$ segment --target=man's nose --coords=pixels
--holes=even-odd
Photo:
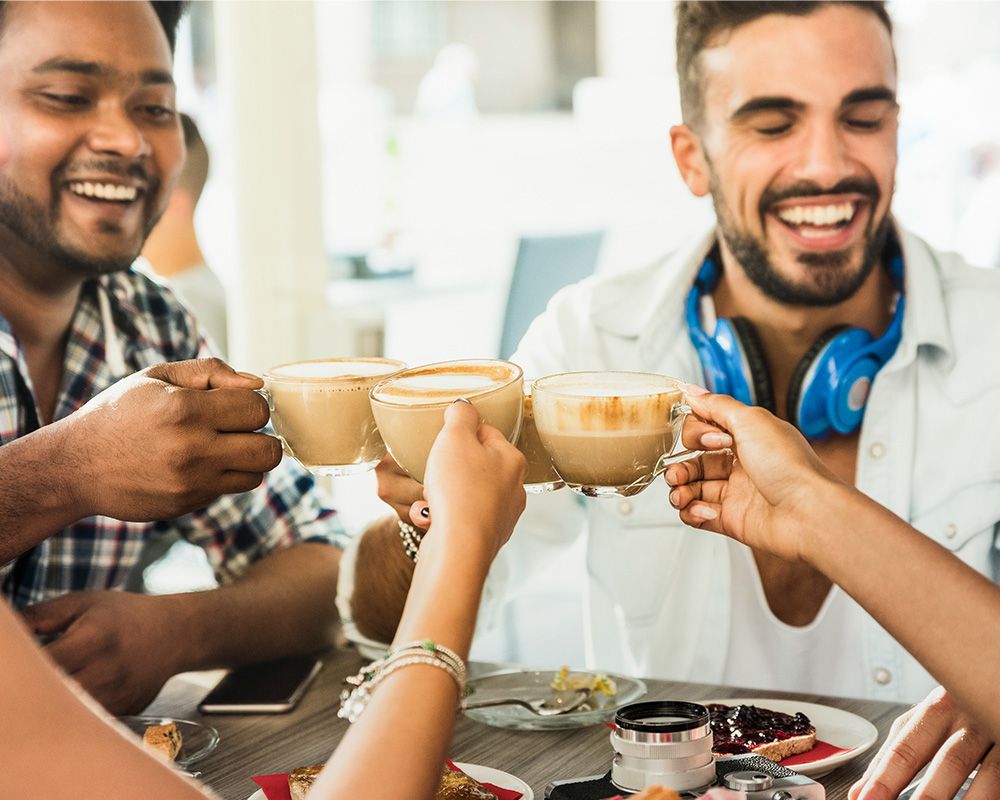
[[[137,123],[124,108],[110,108],[102,111],[88,137],[89,146],[97,153],[104,155],[113,155],[130,159],[137,159],[151,154],[151,146]]]
[[[795,179],[813,182],[823,187],[831,187],[851,173],[851,160],[847,149],[847,145],[836,126],[825,124],[818,124],[810,127],[805,133],[800,155],[796,167]]]

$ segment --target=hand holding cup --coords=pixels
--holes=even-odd
[[[664,478],[671,487],[670,501],[687,525],[724,534],[752,547],[766,550],[793,562],[803,558],[801,535],[813,512],[818,484],[840,483],[822,463],[804,438],[793,426],[760,407],[750,407],[726,395],[712,395],[697,387],[685,386],[689,406],[698,417],[728,433],[719,434],[693,427],[683,435],[686,444],[696,442],[708,452],[694,459],[668,467]]]

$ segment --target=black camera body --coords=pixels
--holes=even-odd
[[[745,792],[748,800],[825,800],[825,790],[822,785],[775,762],[758,755],[746,754],[715,759],[716,781],[714,785]],[[604,775],[550,782],[543,793],[546,800],[604,800],[620,795],[628,798],[632,793],[616,786],[612,781],[610,770]],[[696,797],[709,786],[697,791],[681,792],[683,797]]]

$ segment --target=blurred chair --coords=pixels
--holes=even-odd
[[[595,271],[604,234],[603,230],[565,235],[520,238],[501,334],[500,353],[501,358],[510,358],[531,322],[543,312],[550,298],[561,288],[589,276]]]

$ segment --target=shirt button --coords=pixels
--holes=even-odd
[[[630,515],[633,510],[633,506],[631,502],[627,500],[622,500],[619,505],[619,511],[621,515],[626,516]]]
[[[958,531],[957,526],[953,523],[949,523],[945,529],[945,535],[947,539],[952,539],[956,536]]]
[[[880,685],[887,685],[892,679],[892,674],[887,668],[881,667],[876,669],[873,676],[875,681]]]
[[[871,445],[869,449],[869,453],[872,458],[878,459],[882,457],[885,453],[886,448],[881,442],[876,442]]]

